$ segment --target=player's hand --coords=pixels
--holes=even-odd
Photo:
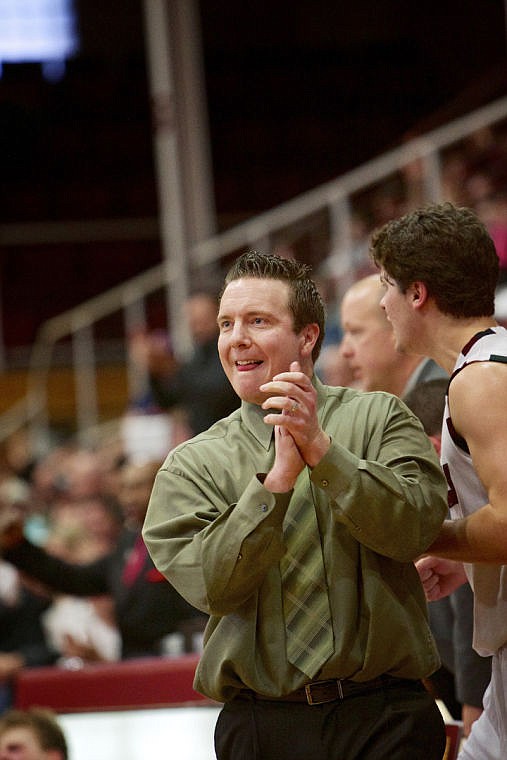
[[[467,581],[467,578],[462,563],[451,560],[427,555],[416,561],[415,565],[418,572],[428,601],[434,601],[447,596]]]

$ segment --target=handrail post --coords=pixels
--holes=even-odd
[[[78,438],[85,440],[87,431],[97,425],[99,417],[98,408],[96,367],[94,346],[93,329],[90,323],[80,324],[79,314],[72,335],[72,342],[75,388],[77,433]]]
[[[173,68],[173,53],[169,25],[168,0],[144,0],[145,23],[154,127],[154,146],[158,185],[159,209],[161,237],[166,276],[167,307],[168,321],[174,342],[175,353],[179,356],[187,355],[192,347],[187,325],[181,318],[182,308],[188,294],[188,270],[182,164],[179,145],[178,116]]]
[[[337,285],[336,298],[339,302],[354,279],[355,262],[353,256],[351,228],[351,221],[352,215],[349,195],[339,194],[338,196],[329,200],[328,205],[330,236],[330,253],[337,255],[343,260]]]
[[[255,249],[262,253],[266,253],[270,252],[271,242],[270,230],[268,226],[264,225],[260,225],[251,229],[247,237],[247,247],[250,249]]]
[[[433,203],[440,203],[443,199],[441,175],[441,158],[438,150],[434,148],[423,158],[424,174],[424,187],[426,198]]]
[[[125,290],[123,301],[123,311],[126,340],[126,363],[128,400],[134,399],[137,394],[148,387],[148,379],[147,372],[143,372],[139,368],[135,366],[130,355],[128,343],[131,335],[137,330],[145,330],[147,325],[146,312],[143,292],[131,288]]]
[[[26,422],[28,426],[30,443],[32,450],[36,455],[43,450],[50,439],[50,426],[48,402],[48,386],[49,370],[55,343],[45,340],[42,333],[36,341],[31,354],[27,379],[26,412]]]

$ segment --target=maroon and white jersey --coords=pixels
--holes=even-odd
[[[470,583],[474,590],[474,648],[482,655],[491,655],[507,643],[507,566],[477,564],[465,566]],[[448,501],[453,519],[464,518],[489,502],[487,491],[475,471],[466,441],[454,430],[449,408],[448,397],[446,397],[442,434],[441,461],[448,483]],[[507,330],[502,327],[493,327],[476,334],[462,350],[455,365],[450,381],[470,363],[490,361],[505,363],[505,388],[507,393]],[[477,409],[477,414],[481,415],[481,410]],[[507,420],[499,423],[507,425]]]

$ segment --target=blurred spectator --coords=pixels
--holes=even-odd
[[[121,657],[121,637],[115,622],[114,603],[110,595],[84,598],[68,595],[55,595],[51,604],[41,618],[48,642],[60,655],[58,664],[72,668],[76,658],[86,661],[114,661]],[[117,505],[106,497],[94,497],[79,502],[60,505],[57,511],[52,512],[51,527],[44,547],[48,553],[69,563],[83,564],[90,563],[114,551],[120,534],[121,522]]]
[[[61,502],[74,502],[101,494],[103,485],[103,465],[97,453],[68,442],[52,449],[35,463],[32,471],[31,482],[30,502],[27,508],[24,527],[26,536],[36,544],[44,544],[50,528],[51,511],[57,508]]]
[[[209,428],[215,421],[226,416],[239,406],[239,401],[227,380],[220,362],[217,349],[217,298],[207,293],[200,292],[189,296],[184,306],[184,317],[188,322],[190,332],[194,345],[193,354],[186,362],[178,363],[173,357],[167,339],[161,340],[159,331],[152,333],[139,332],[132,336],[130,343],[130,357],[140,371],[149,373],[150,391],[148,397],[133,399],[133,406],[153,408],[153,402],[161,410],[172,410],[176,407],[183,409],[188,427],[187,438]]]
[[[507,192],[501,192],[483,199],[476,206],[476,210],[479,217],[486,227],[493,240],[499,259],[500,270],[499,279],[499,285],[507,284]]]
[[[397,175],[386,179],[374,189],[371,205],[371,209],[374,227],[380,227],[385,223],[400,216],[406,212],[406,189],[400,176]]]
[[[125,451],[124,442],[121,435],[121,432],[116,425],[115,433],[104,435],[97,444],[96,452],[100,462],[102,470],[102,494],[113,501],[119,502],[119,493],[121,485],[121,473],[123,465],[127,462],[128,458]]]
[[[491,126],[485,126],[472,133],[466,141],[466,151],[468,182],[476,178],[482,178],[482,188],[479,182],[476,192],[467,188],[469,195],[469,205],[475,206],[475,203],[489,195],[505,189],[507,177],[507,147],[505,133]]]
[[[346,293],[341,303],[341,319],[344,335],[341,347],[342,354],[348,363],[357,386],[366,391],[382,390],[401,396],[417,383],[445,373],[432,361],[423,357],[403,355],[396,351],[392,328],[380,304],[384,291],[378,273],[366,277],[353,284]]]
[[[25,428],[21,428],[13,433],[3,442],[3,448],[5,461],[12,474],[26,482],[30,480],[32,470],[34,463],[33,448],[31,444],[28,430]]]
[[[49,511],[49,523],[48,534],[44,546],[51,553],[67,561],[81,563],[90,562],[111,552],[116,545],[122,528],[123,518],[119,504],[109,496],[98,495],[77,501],[67,500],[57,502]]]
[[[41,523],[41,531],[45,540],[47,529],[47,510],[58,498],[61,492],[60,485],[62,481],[67,459],[70,455],[69,447],[61,445],[53,448],[35,462],[30,479],[31,489],[31,497],[29,509],[25,522],[25,528],[28,533],[28,524],[31,520]]]
[[[77,501],[99,495],[102,491],[103,469],[97,453],[91,450],[77,447],[69,452],[64,468],[60,471],[58,484],[59,496],[69,501]]]
[[[465,150],[458,147],[456,147],[446,153],[443,158],[441,174],[442,199],[459,206],[465,205],[467,201],[465,187],[468,174],[468,169]]]
[[[119,497],[124,519],[124,529],[113,551],[106,555],[86,564],[70,563],[53,556],[24,537],[22,521],[15,515],[4,517],[4,528],[0,536],[0,546],[4,548],[5,559],[54,590],[67,594],[85,597],[110,594],[114,601],[115,617],[122,641],[121,657],[127,658],[163,654],[166,636],[175,633],[185,637],[185,646],[190,649],[192,634],[202,632],[206,621],[203,615],[188,604],[155,568],[147,553],[141,537],[141,531],[155,474],[160,462],[143,463],[127,463],[122,467]]]
[[[38,593],[24,582],[16,569],[4,561],[0,561],[0,712],[10,707],[12,699],[12,681],[23,668],[50,664],[54,662],[58,653],[51,648],[46,638],[42,621],[44,612],[50,604],[50,599],[47,595]],[[0,514],[6,511],[23,509],[28,489],[26,485],[15,476],[8,477],[5,471],[4,478],[0,485]]]
[[[66,737],[53,712],[39,708],[31,708],[25,711],[17,710],[10,710],[0,718],[0,760],[67,760],[69,756]]]
[[[42,615],[50,603],[50,599],[34,593],[22,582],[18,573],[13,567],[0,561],[0,713],[12,704],[12,682],[23,668],[53,664],[57,657],[57,653],[47,642],[42,623]]]

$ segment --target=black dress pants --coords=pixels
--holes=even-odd
[[[320,705],[259,699],[253,695],[242,695],[225,704],[218,718],[215,731],[215,747],[217,760],[442,760],[445,747],[445,728],[438,706],[420,682],[403,681],[398,685],[381,686],[373,691]]]

